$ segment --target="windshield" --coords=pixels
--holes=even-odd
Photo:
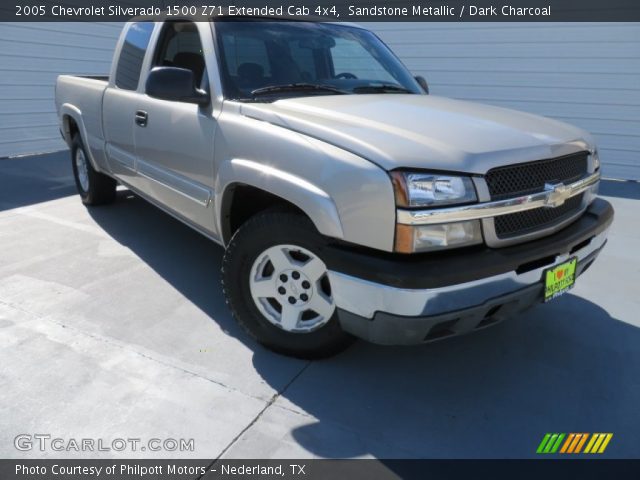
[[[353,27],[323,23],[257,20],[253,21],[218,21],[215,25],[225,98],[249,101],[265,101],[294,96],[325,95],[367,93],[422,93],[420,87],[408,71],[386,46],[371,32]]]

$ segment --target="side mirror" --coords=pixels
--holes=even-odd
[[[145,88],[147,95],[152,97],[166,100],[193,103],[200,105],[206,105],[211,101],[208,93],[196,87],[193,72],[187,69],[172,67],[154,67],[150,72],[147,78]]]
[[[424,77],[420,76],[416,76],[415,79],[417,82],[419,84],[426,94],[429,94],[429,87],[427,82]]]

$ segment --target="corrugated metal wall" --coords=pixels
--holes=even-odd
[[[434,94],[504,106],[556,118],[585,128],[594,134],[600,147],[604,175],[610,177],[640,180],[640,23],[569,23],[377,23],[368,25],[386,41],[412,71],[426,78]]]
[[[523,110],[552,117],[578,125],[594,133],[600,145],[605,175],[618,178],[640,179],[640,24],[478,23],[376,23],[368,25],[390,44],[413,72],[426,77],[434,94],[489,103]],[[55,77],[60,73],[91,74],[107,74],[121,24],[111,23],[0,23],[0,157],[60,149],[64,147],[58,134],[53,102]]]
[[[108,74],[114,49],[122,24],[112,23],[0,23],[0,157],[57,150],[66,148],[59,135],[54,102],[55,79],[60,74]]]

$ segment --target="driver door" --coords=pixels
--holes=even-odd
[[[185,102],[164,100],[142,95],[136,111],[135,139],[138,173],[140,177],[140,189],[150,197],[207,233],[215,235],[214,213],[212,209],[214,169],[214,137],[217,123],[210,105],[204,106]],[[151,66],[173,66],[192,70],[197,84],[208,90],[207,68],[198,23],[186,21],[165,22],[159,37]]]

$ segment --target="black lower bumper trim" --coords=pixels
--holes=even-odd
[[[425,314],[411,317],[397,315],[378,311],[371,320],[338,308],[338,317],[342,328],[349,333],[373,343],[385,345],[407,345],[425,343],[467,333],[493,325],[524,311],[543,300],[544,289],[542,281],[515,291],[489,299],[478,305],[458,310],[432,315]],[[578,263],[576,273],[576,278],[586,271],[597,257],[605,244]]]
[[[503,248],[491,248],[483,246],[423,254],[404,255],[381,252],[369,249],[353,248],[342,245],[330,245],[325,248],[323,257],[329,269],[338,272],[374,282],[398,288],[417,289],[438,288],[467,282],[525,268],[542,260],[571,252],[577,246],[586,242],[609,227],[613,219],[613,207],[603,199],[596,199],[579,219],[557,233],[534,241]]]
[[[377,312],[373,319],[367,319],[343,310],[338,310],[338,316],[342,328],[349,333],[373,343],[384,345],[410,345],[424,343],[471,332],[494,324],[525,310],[541,300],[543,289],[542,284],[536,284],[519,291],[493,299],[481,305],[466,309],[432,316],[405,317],[381,312]]]

